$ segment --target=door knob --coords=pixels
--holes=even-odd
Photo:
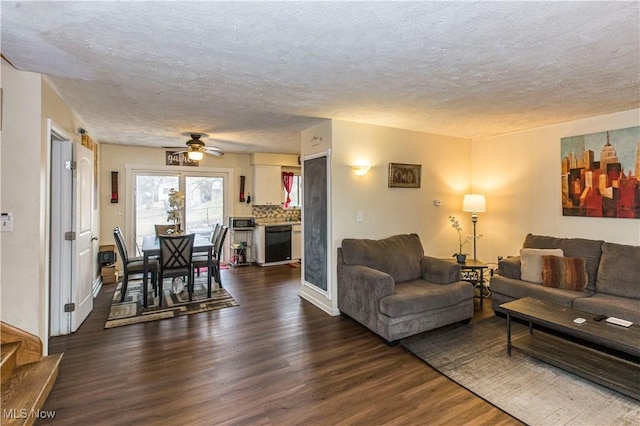
[[[92,236],[91,241],[97,241],[98,239],[98,237],[96,236]]]

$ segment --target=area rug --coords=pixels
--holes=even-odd
[[[640,402],[532,358],[513,349],[511,358],[506,353],[506,319],[493,317],[467,325],[425,333],[405,339],[401,342],[402,346],[443,374],[480,397],[528,425],[638,425],[640,417]],[[514,338],[528,332],[528,327],[515,323],[512,329]]]
[[[159,307],[158,298],[153,296],[150,284],[148,308],[143,308],[141,293],[141,280],[129,281],[125,302],[120,302],[122,283],[119,283],[112,300],[109,314],[104,327],[106,329],[144,322],[154,321],[188,315],[237,306],[239,305],[226,290],[214,287],[211,298],[207,298],[207,288],[206,275],[195,279],[193,301],[190,302],[186,287],[179,293],[175,294],[170,279],[165,280],[162,309]]]
[[[220,270],[228,270],[229,268],[227,263],[221,262],[220,265]],[[196,268],[196,274],[199,269],[200,273],[200,274],[205,273],[207,273],[208,269],[207,267]]]

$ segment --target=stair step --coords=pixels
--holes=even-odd
[[[44,357],[40,361],[22,365],[16,368],[2,384],[2,417],[1,421],[2,425],[32,424],[36,419],[34,413],[41,409],[57,377],[59,365],[63,354],[56,354]]]
[[[21,344],[20,342],[12,342],[10,343],[5,343],[1,345],[0,354],[0,363],[1,377],[1,381],[3,384],[15,367],[16,363],[17,351]]]

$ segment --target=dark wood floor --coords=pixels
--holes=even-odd
[[[482,425],[519,424],[516,420],[441,375],[400,346],[388,347],[378,337],[350,319],[330,316],[299,297],[300,269],[279,266],[266,268],[247,267],[223,271],[223,284],[241,306],[173,319],[103,330],[114,285],[105,286],[95,301],[95,309],[76,334],[50,339],[50,353],[65,352],[58,379],[43,409],[56,411],[55,420],[39,420],[37,424],[181,424],[322,425],[344,424],[435,425]],[[477,307],[476,319],[493,314],[487,301],[484,310]]]

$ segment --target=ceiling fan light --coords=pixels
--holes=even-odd
[[[203,159],[203,153],[200,151],[190,151],[187,153],[189,160],[199,161]]]

